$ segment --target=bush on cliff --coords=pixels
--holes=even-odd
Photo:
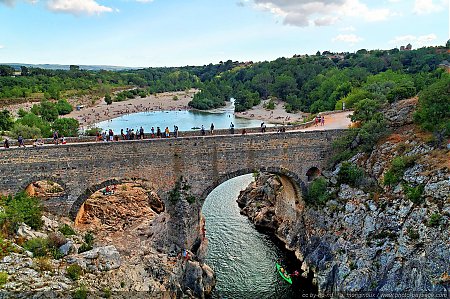
[[[43,257],[47,255],[48,251],[48,244],[47,239],[41,238],[33,238],[35,239],[31,239],[26,242],[25,243],[23,247],[27,250],[33,253],[33,257]]]
[[[14,233],[22,222],[28,225],[33,229],[37,230],[41,228],[43,224],[42,218],[42,209],[39,200],[36,198],[28,196],[25,192],[20,192],[14,196],[2,197],[1,204],[4,209],[4,213],[0,213],[0,226],[2,227],[2,231],[6,229],[9,233]]]
[[[321,177],[319,177],[314,180],[309,187],[308,190],[306,198],[307,202],[317,205],[324,205],[328,200],[330,196],[329,195],[327,191],[327,182],[325,178]]]
[[[422,91],[419,95],[419,101],[418,108],[414,116],[414,120],[424,129],[433,132],[438,131],[442,131],[444,136],[450,136],[450,103],[449,99],[450,95],[450,74],[443,74],[439,80]]]
[[[383,184],[386,186],[394,186],[398,184],[401,180],[406,169],[413,165],[415,161],[415,157],[413,156],[397,156],[399,157],[395,157],[392,161],[391,166],[388,171],[384,174]]]
[[[364,177],[364,171],[360,168],[348,162],[344,162],[346,163],[342,163],[342,165],[338,173],[337,179],[339,184],[347,184],[351,186],[351,187],[355,187],[359,186],[362,181]]]

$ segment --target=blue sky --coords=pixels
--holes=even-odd
[[[290,57],[296,54],[310,54],[326,50],[335,52],[346,51],[353,52],[359,49],[389,49],[410,43],[416,48],[429,45],[444,45],[449,38],[449,0],[183,0],[0,0],[0,63],[12,62],[33,63],[136,66],[141,67],[199,65],[229,60],[248,61],[272,60],[281,57]]]

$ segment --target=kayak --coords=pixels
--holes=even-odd
[[[278,272],[282,278],[290,284],[292,284],[292,279],[289,274],[281,272],[281,270],[282,266],[280,264],[276,263],[276,267]]]

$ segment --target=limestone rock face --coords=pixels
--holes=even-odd
[[[270,229],[303,262],[302,270],[314,272],[314,280],[318,286],[320,294],[332,294],[336,297],[344,292],[368,291],[385,292],[448,292],[450,267],[450,186],[449,153],[444,149],[432,148],[416,136],[415,128],[409,125],[410,104],[403,107],[397,106],[391,108],[401,112],[391,119],[398,127],[397,131],[384,142],[379,144],[368,154],[359,154],[348,160],[354,165],[364,169],[366,180],[372,183],[351,187],[346,184],[338,184],[337,176],[340,165],[333,171],[325,171],[324,175],[329,184],[328,191],[336,195],[321,206],[309,203],[292,206],[293,211],[275,209],[279,201],[286,201],[282,196],[284,186],[273,182],[280,181],[276,175],[261,174],[254,183],[241,193],[238,202],[243,212],[255,225]],[[391,166],[392,160],[397,156],[414,157],[413,163],[407,167],[397,186],[384,186],[383,176]],[[422,188],[423,193],[415,199],[411,193],[410,188]]]

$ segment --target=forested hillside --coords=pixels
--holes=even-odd
[[[202,92],[196,95],[190,106],[200,109],[205,109],[222,106],[227,98],[232,97],[236,98],[236,111],[242,111],[260,103],[260,99],[277,98],[286,102],[286,110],[291,111],[299,110],[313,113],[342,107],[342,102],[346,102],[346,107],[350,107],[360,99],[373,98],[393,101],[413,96],[440,77],[443,70],[437,70],[439,65],[450,56],[446,48],[424,48],[407,52],[396,49],[385,51],[378,50],[372,51],[361,50],[355,53],[345,53],[337,54],[325,52],[320,55],[306,57],[280,58],[274,61],[257,63],[242,67],[237,67],[203,83]]]

